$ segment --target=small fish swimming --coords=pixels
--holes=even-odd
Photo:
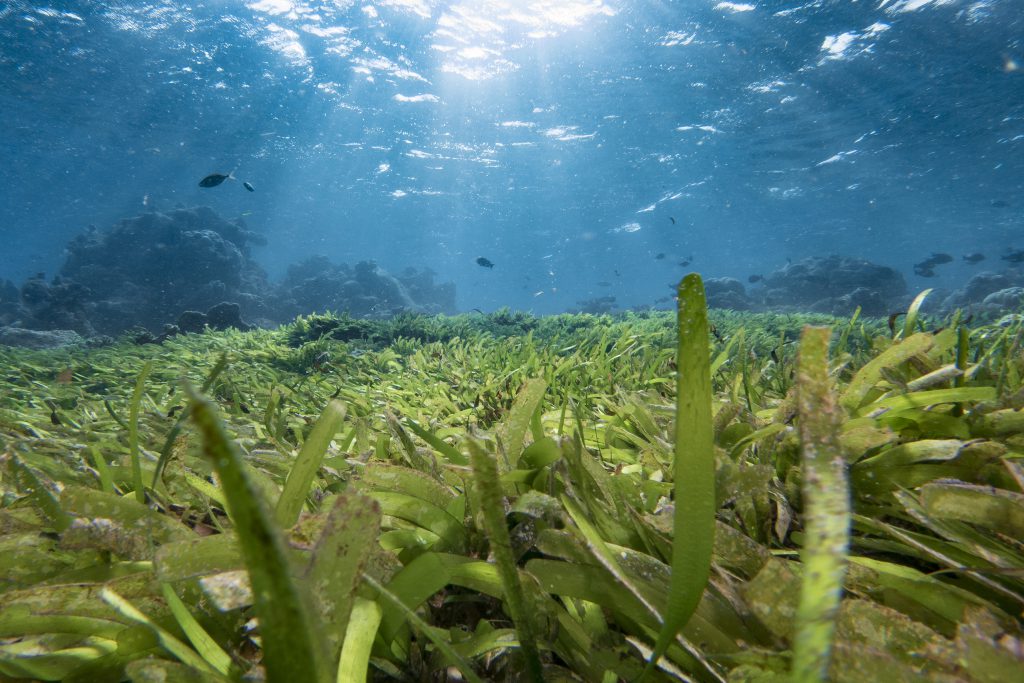
[[[674,217],[670,216],[669,215],[669,219],[674,226],[676,224],[676,220]]]
[[[1024,263],[1024,249],[1017,249],[1016,250],[1012,250],[1007,253],[1000,258],[1010,263]]]
[[[254,186],[250,183],[246,181],[243,181],[243,187],[250,192],[255,192],[255,190]]]
[[[969,264],[973,265],[978,263],[982,261],[986,258],[984,254],[977,252],[975,252],[962,256],[962,259]]]
[[[995,208],[1009,208],[1010,204],[1006,201],[1001,199],[991,201],[991,206]]]
[[[757,274],[752,274],[747,279],[748,283],[754,283],[762,281],[764,279],[763,275]]]
[[[692,255],[679,262],[678,265],[681,267],[686,267],[690,265],[692,261],[693,258]]]
[[[203,178],[199,183],[199,187],[208,188],[215,187],[221,184],[226,180],[234,179],[233,171],[225,175],[224,174],[214,173]]]
[[[666,253],[660,252],[662,253],[658,253],[655,257],[655,260],[662,260],[666,257]]]
[[[934,266],[952,262],[954,258],[950,255],[945,253],[933,253],[930,257],[921,262],[913,265],[915,274],[924,277],[934,277]]]
[[[598,284],[596,285],[603,287],[610,287],[611,283],[607,281],[600,281],[596,283]]]
[[[495,264],[488,259],[484,257],[478,257],[475,261],[479,266],[487,268],[494,268]]]

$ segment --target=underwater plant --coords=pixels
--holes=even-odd
[[[681,286],[679,311],[529,318],[506,312],[365,322],[356,338],[333,338],[335,316],[305,317],[277,331],[213,331],[168,339],[163,345],[0,351],[0,676],[40,680],[445,680],[458,675],[464,680],[709,681],[1011,681],[1022,671],[1024,590],[1024,399],[1024,328],[1020,320],[968,327],[958,315],[939,322],[913,311],[895,335],[884,320],[706,311],[700,278],[690,275]]]

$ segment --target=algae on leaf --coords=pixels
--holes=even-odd
[[[849,538],[850,506],[844,459],[838,433],[844,416],[832,389],[828,368],[828,347],[831,334],[830,328],[805,327],[802,337],[798,362],[797,393],[803,470],[803,491],[805,536],[801,556],[803,576],[799,602],[796,612],[792,677],[793,683],[807,683],[826,680],[835,629],[835,620],[841,597],[846,568]]]

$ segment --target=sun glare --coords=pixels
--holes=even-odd
[[[451,3],[439,16],[431,47],[443,55],[443,70],[471,80],[483,80],[518,68],[509,51],[532,41],[554,38],[574,29],[584,26],[587,22],[600,17],[610,17],[616,14],[615,8],[602,0],[535,0],[529,3],[518,0],[476,0]]]

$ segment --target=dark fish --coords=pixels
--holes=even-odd
[[[596,285],[603,287],[610,287],[611,283],[607,281],[599,281]]]
[[[484,257],[479,257],[475,260],[478,265],[488,268],[493,268],[495,264],[488,259]]]
[[[982,261],[986,258],[984,254],[976,252],[962,256],[962,259],[970,264],[976,264]]]
[[[669,219],[673,225],[676,224],[676,220],[674,217],[670,216]]]
[[[1007,201],[999,199],[1000,200],[995,200],[991,201],[991,206],[995,208],[1009,208],[1010,204]]]
[[[692,261],[692,255],[679,262],[678,265],[681,267],[686,267],[690,265]]]
[[[233,171],[226,175],[217,173],[211,174],[205,177],[199,182],[199,186],[205,188],[209,188],[217,186],[229,179],[234,179]]]
[[[616,277],[621,277],[621,274],[619,270],[617,269],[616,268],[613,272]]]
[[[930,257],[921,262],[914,265],[914,272],[919,275],[925,277],[930,277],[934,276],[933,270],[935,266],[952,262],[953,257],[945,253],[933,253]]]
[[[1016,250],[1012,250],[1007,254],[1002,256],[1001,259],[1007,261],[1011,263],[1024,263],[1024,249],[1017,249]]]
[[[255,189],[253,185],[246,181],[242,183],[244,188],[250,192],[255,192]]]
[[[764,279],[762,275],[756,274],[748,276],[748,282],[750,283],[754,283],[762,281]]]
[[[662,260],[666,257],[665,253],[658,253],[655,257],[656,260]]]

